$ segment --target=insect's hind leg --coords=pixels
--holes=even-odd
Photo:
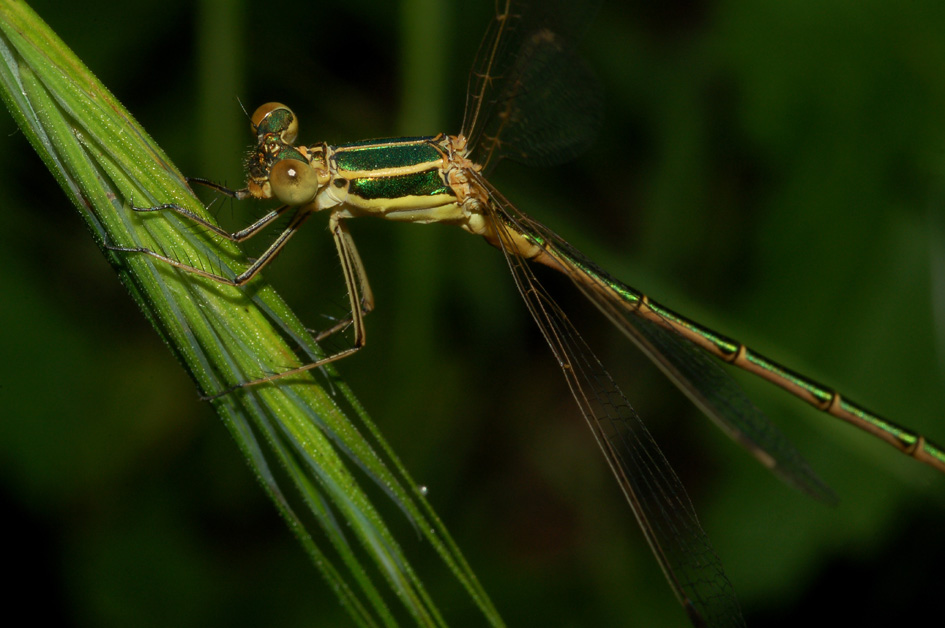
[[[316,341],[320,341],[350,324],[354,325],[354,339],[351,346],[313,362],[262,378],[237,384],[219,393],[205,398],[211,400],[228,394],[238,389],[250,387],[270,382],[317,368],[353,355],[365,345],[365,329],[363,317],[374,308],[374,296],[367,279],[366,273],[358,251],[343,220],[333,216],[329,227],[335,241],[339,256],[351,306],[351,315],[333,326],[317,335]]]

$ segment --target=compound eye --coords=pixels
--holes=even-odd
[[[304,205],[313,200],[319,188],[318,175],[307,162],[294,159],[283,159],[274,164],[271,169],[269,179],[273,193],[279,201],[287,205],[294,206]]]
[[[298,135],[298,121],[291,109],[281,103],[271,102],[259,107],[253,114],[251,120],[253,132],[259,137],[268,134],[277,134],[282,141],[288,144],[292,144]]]

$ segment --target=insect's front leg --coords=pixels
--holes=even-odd
[[[225,277],[178,261],[156,251],[143,247],[122,247],[108,244],[104,245],[110,250],[126,253],[137,253],[144,254],[187,272],[193,273],[221,283],[238,287],[246,284],[264,267],[271,261],[311,213],[310,209],[295,208],[297,211],[287,227],[280,235],[252,265],[234,278]],[[164,204],[151,207],[136,207],[132,203],[131,207],[135,212],[142,213],[165,211],[172,211],[206,228],[217,235],[238,243],[246,240],[255,235],[290,209],[287,204],[273,210],[249,226],[239,231],[230,233],[204,219],[193,212],[176,204]]]
[[[221,194],[237,200],[244,200],[252,196],[247,188],[236,190],[227,187],[207,179],[195,177],[186,177],[187,184],[197,184],[201,186],[209,188]]]

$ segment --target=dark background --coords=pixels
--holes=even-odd
[[[607,115],[599,142],[581,160],[553,170],[500,167],[495,183],[521,208],[561,233],[609,271],[664,303],[838,388],[846,395],[937,440],[945,442],[945,304],[945,3],[823,0],[802,2],[613,2],[606,1],[581,48],[604,87]],[[18,583],[2,592],[9,607],[37,594],[46,602],[29,606],[32,619],[77,626],[301,626],[347,624],[346,617],[256,483],[222,425],[129,299],[65,198],[9,117],[0,119],[0,208],[0,494],[9,543],[7,571]],[[507,620],[514,625],[597,626],[682,625],[685,621],[515,289],[499,252],[458,230],[365,220],[352,224],[379,306],[368,320],[368,347],[339,367],[442,517]],[[491,12],[490,1],[445,3],[428,38],[403,35],[425,10],[386,0],[289,3],[279,12],[255,3],[136,1],[115,15],[113,2],[62,3],[44,0],[31,3],[188,174],[241,185],[241,158],[252,140],[237,98],[250,110],[271,99],[288,103],[301,117],[303,143],[458,131],[468,66]],[[938,474],[768,386],[738,375],[751,395],[802,451],[842,500],[832,509],[787,489],[717,431],[564,281],[545,279],[643,416],[687,487],[753,626],[791,625],[842,618],[849,625],[874,625],[918,614],[943,591],[945,480]],[[312,328],[345,308],[333,246],[318,216],[265,274]],[[446,597],[442,608],[457,625],[480,625],[464,599]],[[265,207],[221,205],[220,220],[241,226]],[[404,67],[411,50],[433,66],[418,86]]]

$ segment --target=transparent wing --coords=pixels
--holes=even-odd
[[[504,200],[501,205],[501,218],[509,229],[525,234],[545,248],[558,263],[560,271],[569,276],[574,284],[622,331],[719,427],[783,480],[815,498],[828,502],[836,501],[835,495],[811,469],[800,453],[751,401],[740,387],[715,359],[663,321],[657,322],[651,319],[659,316],[652,307],[645,305],[649,319],[640,315],[641,308],[618,295],[625,294],[642,295],[611,277],[548,228],[523,214]],[[601,284],[611,289],[597,290]]]
[[[565,315],[537,280],[528,262],[512,253],[516,247],[508,240],[507,225],[516,224],[518,213],[487,181],[477,176],[481,186],[488,191],[494,202],[490,217],[517,286],[529,310],[555,355],[576,401],[628,501],[666,577],[695,626],[743,626],[744,622],[731,584],[699,523],[685,489],[641,420],[611,377]]]
[[[587,148],[597,133],[601,119],[600,89],[590,70],[573,51],[572,43],[596,13],[600,0],[577,2],[566,0],[497,0],[496,15],[481,44],[470,77],[462,132],[471,148],[470,158],[488,170],[504,157],[532,165],[553,165],[566,162]]]
[[[538,282],[528,262],[515,255],[509,232],[520,232],[546,248],[564,273],[698,405],[725,431],[788,482],[821,499],[832,500],[833,494],[813,473],[798,452],[762,414],[717,363],[677,331],[634,313],[634,308],[617,296],[622,290],[638,294],[608,276],[547,228],[521,214],[477,172],[467,171],[493,201],[487,211],[518,288],[559,363],[573,395],[621,487],[667,579],[696,626],[744,626],[734,592],[697,519],[683,486],[635,411],[565,315]],[[597,133],[601,117],[600,91],[590,71],[573,52],[572,43],[595,13],[599,3],[562,0],[498,0],[495,19],[481,44],[471,76],[462,131],[470,148],[469,157],[487,172],[505,157],[532,165],[551,165],[567,161],[585,149]],[[612,290],[597,290],[589,274]]]

